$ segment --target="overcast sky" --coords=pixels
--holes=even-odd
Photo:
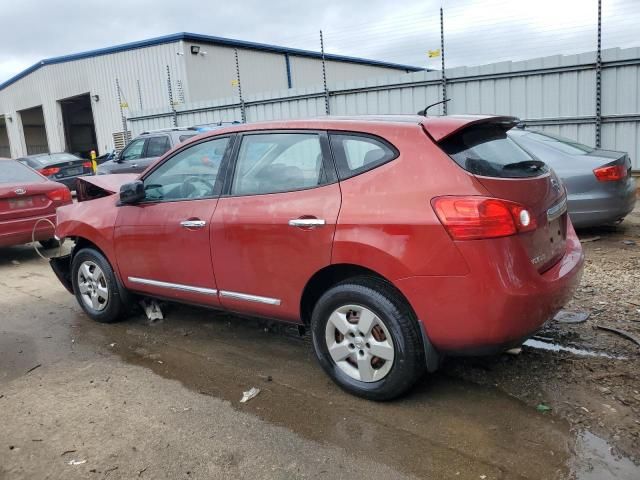
[[[184,31],[308,49],[319,49],[318,31],[322,28],[325,33],[325,49],[330,52],[440,69],[440,58],[428,59],[426,53],[439,47],[439,7],[445,8],[445,49],[447,66],[474,65],[506,60],[595,50],[596,40],[597,0],[329,0],[321,1],[265,0],[206,1],[174,0],[0,0],[0,17],[2,32],[0,47],[0,83],[42,59]],[[640,0],[603,0],[603,47],[640,46]]]

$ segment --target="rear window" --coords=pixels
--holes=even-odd
[[[541,161],[533,157],[507,136],[508,128],[501,125],[491,124],[482,124],[469,127],[451,136],[440,143],[440,147],[460,166],[471,173],[483,176],[507,178],[521,178],[538,176],[548,171],[548,167]]]
[[[16,161],[6,160],[8,161],[0,161],[0,184],[24,183],[39,182],[44,181],[41,176],[28,167]]]
[[[584,155],[592,152],[596,149],[580,143],[566,138],[546,133],[536,132],[529,132],[526,136],[530,139],[542,142],[551,147],[571,155]]]
[[[39,155],[31,157],[26,157],[19,159],[20,161],[24,160],[31,166],[35,168],[53,163],[79,160],[79,157],[72,154],[66,153],[55,153],[53,154],[49,154]]]
[[[197,135],[195,134],[191,135],[183,135],[179,136],[179,142],[184,142],[184,141],[193,137]]]

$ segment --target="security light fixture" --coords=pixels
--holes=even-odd
[[[192,55],[198,55],[200,51],[200,46],[196,45],[191,45],[190,50]]]
[[[99,99],[99,95],[95,94],[97,95],[93,95],[92,98],[94,101],[95,102],[99,102],[100,98]]]

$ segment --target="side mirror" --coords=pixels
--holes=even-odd
[[[120,189],[120,204],[126,205],[130,205],[135,204],[145,199],[146,195],[144,184],[141,180],[138,180],[133,182],[122,185]]]

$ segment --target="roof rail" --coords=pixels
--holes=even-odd
[[[140,135],[155,133],[167,132],[176,131],[188,131],[195,130],[195,128],[191,126],[187,127],[173,127],[165,128],[150,130],[143,131]]]

